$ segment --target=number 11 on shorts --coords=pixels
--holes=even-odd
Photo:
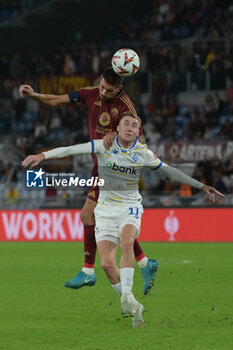
[[[137,207],[130,207],[129,210],[129,215],[134,215],[137,219],[139,212],[139,208]]]

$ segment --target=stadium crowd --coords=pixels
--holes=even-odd
[[[225,142],[233,140],[233,53],[232,36],[233,8],[230,1],[197,1],[187,0],[182,2],[161,0],[153,3],[152,13],[136,21],[129,17],[127,23],[121,24],[116,28],[109,28],[108,35],[112,42],[103,46],[74,44],[67,46],[62,45],[58,51],[51,56],[46,55],[26,57],[20,52],[10,57],[0,56],[1,99],[0,104],[0,134],[5,135],[9,133],[14,140],[15,146],[24,154],[32,153],[37,149],[86,142],[88,137],[85,107],[77,107],[72,105],[54,110],[39,105],[36,101],[20,98],[18,91],[20,83],[30,82],[37,88],[40,77],[85,75],[93,82],[109,64],[115,49],[126,45],[133,48],[139,53],[141,64],[139,71],[134,78],[125,79],[124,88],[137,107],[137,110],[143,121],[143,128],[147,145],[176,142],[180,143]],[[216,159],[198,165],[194,173],[200,178],[224,192],[232,191],[232,175],[233,159],[231,155],[226,159]],[[178,100],[178,92],[191,92],[202,91],[205,96],[203,103],[190,105],[180,104]],[[10,173],[7,162],[1,164],[0,178],[2,182]],[[175,187],[161,180],[157,188],[166,193]]]
[[[14,19],[23,13],[29,11],[42,4],[46,2],[46,0],[0,0],[0,23],[12,19]]]

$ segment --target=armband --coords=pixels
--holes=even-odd
[[[69,94],[68,95],[71,103],[79,102],[80,101],[80,97],[78,91],[74,91],[76,92],[73,92]]]

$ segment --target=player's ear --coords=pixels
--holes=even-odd
[[[118,133],[119,131],[119,125],[117,125],[117,129],[116,129]]]

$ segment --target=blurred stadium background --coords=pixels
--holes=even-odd
[[[133,77],[125,79],[124,86],[127,93],[137,106],[137,110],[143,121],[143,128],[147,144],[163,160],[182,169],[199,180],[214,186],[227,195],[224,200],[218,201],[217,206],[224,208],[233,205],[233,38],[232,34],[233,8],[231,1],[197,1],[187,0],[182,2],[165,0],[157,1],[145,0],[142,8],[139,1],[135,1],[135,6],[122,0],[117,1],[118,15],[114,14],[111,1],[74,0],[58,1],[35,0],[0,0],[0,155],[0,209],[82,208],[87,189],[74,191],[51,189],[36,191],[25,191],[25,172],[20,166],[23,156],[55,147],[88,141],[85,107],[72,106],[51,110],[31,100],[19,98],[18,88],[21,83],[30,83],[37,92],[61,94],[67,93],[84,86],[95,84],[102,71],[109,65],[113,53],[121,47],[130,47],[139,54],[141,61],[140,71]],[[206,196],[185,186],[145,173],[142,189],[145,207],[190,208],[211,206]],[[43,169],[50,171],[74,171],[80,174],[88,174],[84,166],[90,161],[86,157],[47,162]]]
[[[233,341],[232,336],[233,313],[232,306],[232,243],[233,165],[233,7],[231,0],[147,0],[141,1],[77,0],[0,0],[0,241],[69,240],[73,242],[0,242],[1,299],[0,308],[0,349],[5,350],[62,350],[67,349],[90,350],[143,350],[231,350]],[[140,71],[133,77],[124,80],[125,89],[136,105],[138,113],[143,120],[143,128],[147,144],[163,160],[178,167],[198,179],[216,187],[227,196],[223,199],[212,205],[204,194],[148,173],[144,174],[142,187],[145,209],[142,228],[142,241],[160,240],[165,242],[143,242],[142,246],[148,256],[159,260],[161,267],[156,278],[156,285],[148,296],[142,295],[142,281],[139,268],[135,268],[134,294],[146,308],[144,330],[132,329],[129,320],[120,317],[118,298],[111,289],[97,258],[95,269],[98,279],[94,289],[84,288],[74,292],[62,287],[64,282],[75,275],[83,262],[83,233],[78,208],[82,208],[87,190],[63,191],[55,189],[31,191],[25,189],[25,171],[19,166],[26,155],[55,147],[88,141],[86,106],[70,106],[54,110],[46,108],[34,101],[20,98],[17,90],[21,83],[31,83],[35,90],[45,93],[63,94],[96,82],[100,74],[109,65],[112,54],[122,47],[132,48],[139,54],[141,61]],[[89,177],[90,160],[86,157],[45,162],[42,169],[52,172],[72,172]],[[185,243],[205,240],[211,243]],[[183,241],[171,245],[166,241]]]

